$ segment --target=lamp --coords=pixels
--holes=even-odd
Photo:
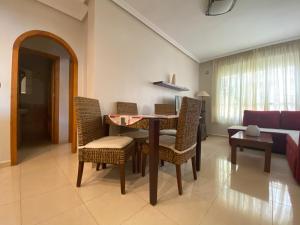
[[[201,97],[202,102],[204,99],[204,97],[209,97],[210,95],[204,90],[200,91],[196,94],[197,97]]]
[[[206,16],[216,16],[221,15],[227,13],[232,10],[235,5],[235,3],[238,1],[236,0],[209,0],[207,12],[206,10]]]

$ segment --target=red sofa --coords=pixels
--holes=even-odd
[[[300,111],[255,111],[245,110],[243,120],[243,126],[233,126],[228,128],[229,138],[229,143],[231,142],[230,137],[234,134],[241,130],[245,130],[248,125],[256,125],[260,127],[262,132],[272,133],[273,143],[274,141],[272,152],[282,154],[286,154],[290,167],[296,180],[300,183],[300,139],[299,135],[300,131]]]

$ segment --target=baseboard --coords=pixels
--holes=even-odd
[[[11,165],[11,161],[0,161],[0,168],[7,167]]]

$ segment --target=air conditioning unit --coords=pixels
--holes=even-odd
[[[208,7],[207,12],[206,10],[206,15],[209,16],[216,16],[224,14],[232,10],[237,0],[209,0]]]

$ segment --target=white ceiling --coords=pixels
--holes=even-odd
[[[88,8],[86,4],[85,5],[86,0],[36,0],[48,6],[64,13],[65,14],[70,16],[81,21],[83,20],[88,11]]]
[[[128,11],[129,11],[161,35],[197,61],[202,62],[215,58],[258,47],[293,39],[300,38],[300,0],[238,0],[234,9],[229,13],[221,16],[213,17],[204,16],[207,4],[207,0],[112,0]]]

